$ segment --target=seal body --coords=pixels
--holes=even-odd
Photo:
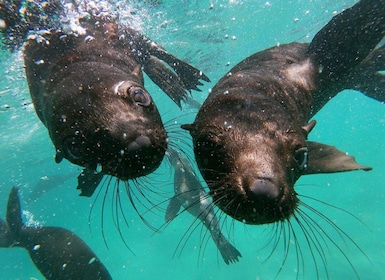
[[[214,205],[210,196],[205,190],[187,159],[174,151],[168,157],[175,171],[174,174],[174,188],[175,196],[171,198],[167,208],[165,219],[168,223],[176,217],[182,206],[189,213],[196,218],[201,220],[202,224],[209,230],[213,240],[226,264],[235,263],[239,261],[241,254],[225,237],[222,233],[220,223],[215,213]]]
[[[22,223],[20,202],[17,188],[12,188],[8,200],[6,222],[0,219],[0,247],[7,248],[18,247],[25,248],[28,252],[32,261],[46,279],[96,279],[103,280],[112,279],[109,273],[105,267],[86,243],[73,233],[63,228],[53,227],[27,227]]]
[[[294,43],[274,47],[257,53],[243,60],[226,74],[215,86],[198,113],[193,124],[182,126],[190,131],[193,141],[195,157],[199,168],[210,190],[214,203],[226,213],[236,219],[248,224],[260,224],[271,223],[287,219],[294,214],[299,202],[293,186],[301,175],[308,174],[357,170],[369,170],[371,168],[357,164],[353,158],[331,146],[306,140],[316,121],[308,121],[323,105],[340,91],[346,88],[359,88],[360,82],[365,80],[365,94],[382,101],[385,100],[384,90],[373,90],[383,87],[385,82],[377,78],[370,82],[370,78],[376,76],[383,65],[380,58],[385,52],[384,48],[373,50],[385,35],[385,1],[368,1],[362,0],[351,8],[336,16],[317,34],[310,44]],[[361,77],[358,70],[368,68],[366,78]]]
[[[118,40],[116,26],[113,22],[89,23],[87,34],[76,37],[57,32],[45,34],[42,38],[31,38],[25,46],[24,53],[27,80],[32,98],[37,114],[46,127],[56,149],[58,163],[63,157],[75,164],[110,175],[125,180],[143,176],[155,170],[162,160],[167,147],[167,136],[158,111],[150,95],[143,86],[143,76],[139,65],[130,51]]]
[[[90,196],[104,175],[111,175],[123,181],[144,176],[154,171],[160,164],[167,149],[167,135],[157,108],[151,96],[144,87],[143,71],[181,108],[181,101],[190,100],[186,92],[200,89],[196,86],[201,85],[200,79],[210,81],[201,71],[171,55],[153,41],[128,26],[121,23],[107,12],[81,13],[81,8],[74,5],[64,5],[59,1],[48,3],[30,3],[23,5],[22,1],[12,1],[0,4],[0,20],[5,23],[0,29],[3,34],[3,41],[12,51],[25,41],[24,52],[25,71],[30,92],[37,115],[47,128],[52,141],[56,149],[56,163],[64,158],[84,168],[78,179],[81,195]],[[66,20],[73,23],[70,27],[65,24]],[[73,18],[73,14],[80,14],[78,18]]]
[[[120,32],[117,23],[108,19],[89,19],[81,23],[86,32],[82,35],[68,35],[58,31],[47,32],[29,39],[24,48],[25,69],[31,96],[38,116],[47,128],[56,150],[56,161],[60,162],[64,157],[73,163],[85,167],[78,180],[82,195],[90,196],[104,175],[114,176],[121,180],[127,180],[147,175],[155,170],[160,164],[167,149],[167,135],[157,108],[151,96],[144,87],[142,67],[157,84],[178,104],[187,97],[185,90],[195,89],[199,79],[203,77],[198,70],[170,55],[150,40],[129,27]],[[187,70],[179,76],[167,68],[157,56],[171,64],[175,65],[176,71]]]

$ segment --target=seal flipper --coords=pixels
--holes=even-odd
[[[13,187],[10,192],[8,199],[7,207],[6,222],[0,218],[0,247],[12,247],[13,244],[18,241],[18,237],[23,226],[21,214],[21,210],[20,203],[18,195],[18,188]]]
[[[177,215],[182,205],[182,202],[178,199],[177,195],[170,199],[170,201],[167,207],[165,218],[166,223],[167,223],[174,219]]]
[[[308,163],[307,174],[330,173],[343,172],[347,171],[360,170],[368,171],[372,169],[371,167],[360,165],[355,161],[354,157],[348,155],[332,146],[315,142],[308,141]]]
[[[161,88],[181,109],[181,101],[187,102],[186,101],[188,97],[184,85],[178,76],[163,64],[159,59],[154,56],[150,55],[147,59],[145,64],[143,66],[143,71],[149,76],[151,80]]]
[[[173,86],[181,87],[185,90],[189,91],[193,90],[200,91],[199,87],[196,87],[203,84],[198,80],[202,80],[209,82],[210,80],[203,72],[187,63],[177,58],[166,51],[157,44],[137,31],[129,27],[123,27],[121,31],[121,41],[130,48],[138,63],[143,67],[145,72],[152,79],[152,77],[159,77],[162,75],[160,71],[166,72],[166,66],[161,67],[161,66],[154,68],[147,66],[147,64],[162,63],[161,60],[168,64],[176,73],[175,77],[173,78],[174,82]],[[186,93],[165,91],[172,99],[179,106],[181,100],[186,99]],[[159,78],[153,81],[164,90],[172,90],[172,87],[167,86],[167,81],[166,84],[161,83],[163,80]],[[153,57],[156,57],[160,60],[154,60]],[[167,71],[168,76],[171,71]]]
[[[11,231],[14,235],[18,236],[23,225],[22,220],[21,213],[21,209],[20,202],[18,194],[18,188],[14,187],[13,187],[10,192],[7,205],[7,212],[6,219],[9,227]]]
[[[385,71],[385,45],[377,49],[376,49],[369,54],[359,66],[354,69],[349,75],[346,82],[346,88],[351,89],[357,90],[368,96],[377,100],[381,102],[385,102],[385,74],[379,71]]]
[[[78,184],[77,189],[81,190],[80,196],[84,196],[91,197],[97,187],[101,181],[103,177],[103,174],[99,173],[94,173],[96,172],[88,168],[84,168],[81,173],[77,178],[78,180]]]
[[[347,9],[336,16],[316,34],[309,46],[308,51],[320,65],[322,71],[321,75],[322,79],[336,79],[349,71],[361,63],[383,38],[385,34],[385,21],[383,20],[385,16],[385,0],[361,0],[351,8]]]

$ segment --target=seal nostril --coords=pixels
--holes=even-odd
[[[276,185],[269,181],[264,179],[259,179],[254,182],[250,187],[251,192],[258,198],[263,198],[276,199],[279,195],[279,189]]]
[[[128,151],[137,151],[145,147],[147,147],[151,146],[151,142],[149,137],[145,136],[139,136],[127,146]]]

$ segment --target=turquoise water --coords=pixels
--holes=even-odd
[[[107,185],[102,186],[101,196],[88,198],[78,196],[76,177],[81,169],[67,162],[54,164],[54,150],[45,128],[37,118],[32,107],[23,70],[22,56],[21,52],[10,54],[1,50],[0,55],[0,217],[5,217],[5,210],[9,189],[19,185],[23,209],[34,215],[24,215],[25,221],[36,221],[44,225],[64,227],[76,233],[92,248],[108,269],[114,279],[273,279],[284,265],[276,279],[294,279],[299,271],[299,279],[316,279],[317,273],[311,252],[299,227],[293,223],[303,257],[298,261],[294,241],[290,241],[291,246],[286,258],[282,245],[274,248],[271,238],[274,234],[274,226],[249,226],[226,219],[223,232],[243,255],[239,263],[226,266],[204,227],[196,223],[190,228],[195,219],[188,214],[183,214],[157,234],[143,223],[124,195],[121,200],[129,227],[121,219],[119,224],[125,241],[133,252],[126,248],[115,226],[111,189],[104,210],[104,234],[108,247],[104,244],[101,226],[102,200]],[[354,156],[360,163],[372,166],[373,170],[369,172],[360,171],[340,174],[303,176],[297,183],[296,192],[329,203],[324,204],[311,199],[302,199],[327,217],[352,239],[340,234],[317,215],[310,213],[325,230],[318,235],[326,260],[325,265],[314,248],[320,280],[327,278],[324,267],[326,265],[329,279],[357,278],[352,265],[362,279],[385,279],[385,220],[383,216],[385,209],[384,185],[385,177],[385,106],[354,91],[344,91],[331,101],[314,118],[319,122],[310,135],[311,140],[332,144]],[[334,12],[353,5],[356,1],[285,1],[186,1],[168,0],[158,4],[123,2],[120,13],[124,14],[130,11],[137,28],[175,55],[200,68],[213,81],[204,85],[201,93],[194,91],[194,98],[203,102],[209,90],[231,67],[250,54],[277,44],[295,41],[309,42],[316,32],[332,17]],[[24,249],[0,249],[0,270],[2,279],[43,279]],[[158,105],[164,121],[172,120],[178,123],[188,123],[193,120],[195,111],[188,109],[181,111],[146,77],[146,86]],[[159,195],[152,195],[154,202],[160,202],[173,195],[172,174],[165,162],[148,180]],[[162,227],[165,213],[155,208],[143,215],[153,226]],[[47,192],[38,197],[30,198],[36,185],[43,185]],[[140,211],[145,212],[145,208],[139,205]]]

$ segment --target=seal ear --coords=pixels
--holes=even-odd
[[[137,77],[141,77],[142,75],[141,65],[140,67],[139,63],[134,69],[132,72],[132,76],[133,75]]]
[[[330,173],[343,172],[347,171],[360,170],[368,171],[372,169],[371,167],[360,165],[355,161],[354,157],[348,155],[332,146],[320,143],[308,141],[308,161],[307,174]]]
[[[194,124],[185,124],[181,125],[181,128],[190,132],[194,130]]]
[[[56,163],[60,163],[63,159],[63,156],[62,151],[61,153],[60,151],[56,153],[55,157],[55,161]]]
[[[303,130],[306,136],[307,138],[307,136],[312,130],[315,126],[316,125],[316,121],[314,120],[311,121],[303,126],[302,127]]]

